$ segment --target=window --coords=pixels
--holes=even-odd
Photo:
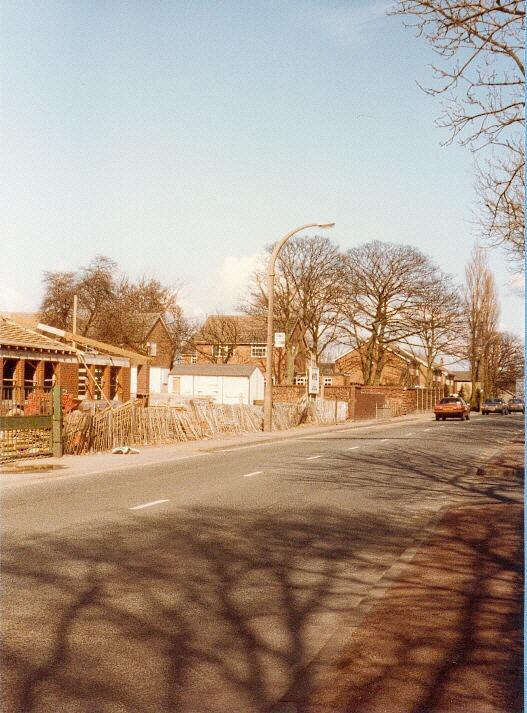
[[[307,377],[305,376],[296,376],[294,380],[295,385],[302,385],[302,386],[307,384]]]
[[[231,355],[232,357],[235,353],[235,351],[232,347],[232,345],[218,345],[214,344],[212,352],[214,357],[219,358],[223,358]]]
[[[157,343],[151,342],[147,342],[146,347],[147,345],[147,352],[149,356],[156,356],[157,354]]]
[[[197,362],[197,357],[196,355],[192,355],[190,358],[190,363],[192,364],[196,364]]]
[[[324,377],[323,381],[323,385],[326,386],[332,386],[332,377]]]
[[[266,357],[267,353],[267,345],[264,343],[257,343],[251,345],[251,357],[256,358]]]

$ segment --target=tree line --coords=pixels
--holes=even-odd
[[[393,347],[404,347],[426,363],[426,385],[432,385],[434,370],[442,356],[469,363],[474,386],[472,400],[477,398],[476,384],[481,384],[482,396],[495,394],[500,389],[513,387],[523,368],[523,350],[520,338],[499,329],[500,306],[495,281],[482,248],[475,248],[467,265],[464,284],[458,284],[426,255],[413,246],[371,241],[345,251],[326,236],[296,236],[285,245],[276,262],[274,313],[275,324],[288,335],[300,325],[310,351],[318,364],[337,346],[357,349],[364,384],[379,384]],[[116,263],[99,255],[87,266],[71,272],[45,272],[41,319],[49,324],[70,330],[73,317],[73,295],[78,295],[77,333],[144,351],[145,327],[152,313],[162,313],[172,335],[175,355],[200,348],[199,340],[218,347],[214,359],[227,363],[232,357],[241,338],[236,321],[217,316],[200,325],[187,318],[178,302],[178,290],[164,285],[158,279],[142,277],[135,282],[119,272]],[[247,291],[238,304],[240,312],[263,323],[267,314],[266,274],[267,260],[266,255],[251,277]],[[292,340],[288,339],[282,355],[288,380],[292,381],[294,360]]]

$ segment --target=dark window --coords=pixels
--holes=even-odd
[[[455,398],[445,398],[441,399],[440,404],[462,404],[462,403],[461,399]]]

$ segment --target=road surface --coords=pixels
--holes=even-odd
[[[520,484],[476,474],[476,466],[507,442],[523,434],[522,415],[474,417],[470,422],[401,422],[313,435],[300,434],[286,441],[220,449],[214,446],[183,461],[74,477],[63,476],[4,486],[2,498],[2,653],[4,713],[254,713],[268,711],[290,691],[310,691],[317,668],[312,662],[331,662],[357,620],[358,605],[386,575],[412,555],[430,523],[447,507],[466,504],[522,502]]]

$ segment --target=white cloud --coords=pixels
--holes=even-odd
[[[253,255],[239,256],[229,256],[225,257],[217,272],[217,280],[215,280],[214,298],[217,303],[217,308],[221,311],[229,311],[236,306],[236,302],[245,295],[249,284],[249,278],[262,260],[262,256],[258,253]]]

